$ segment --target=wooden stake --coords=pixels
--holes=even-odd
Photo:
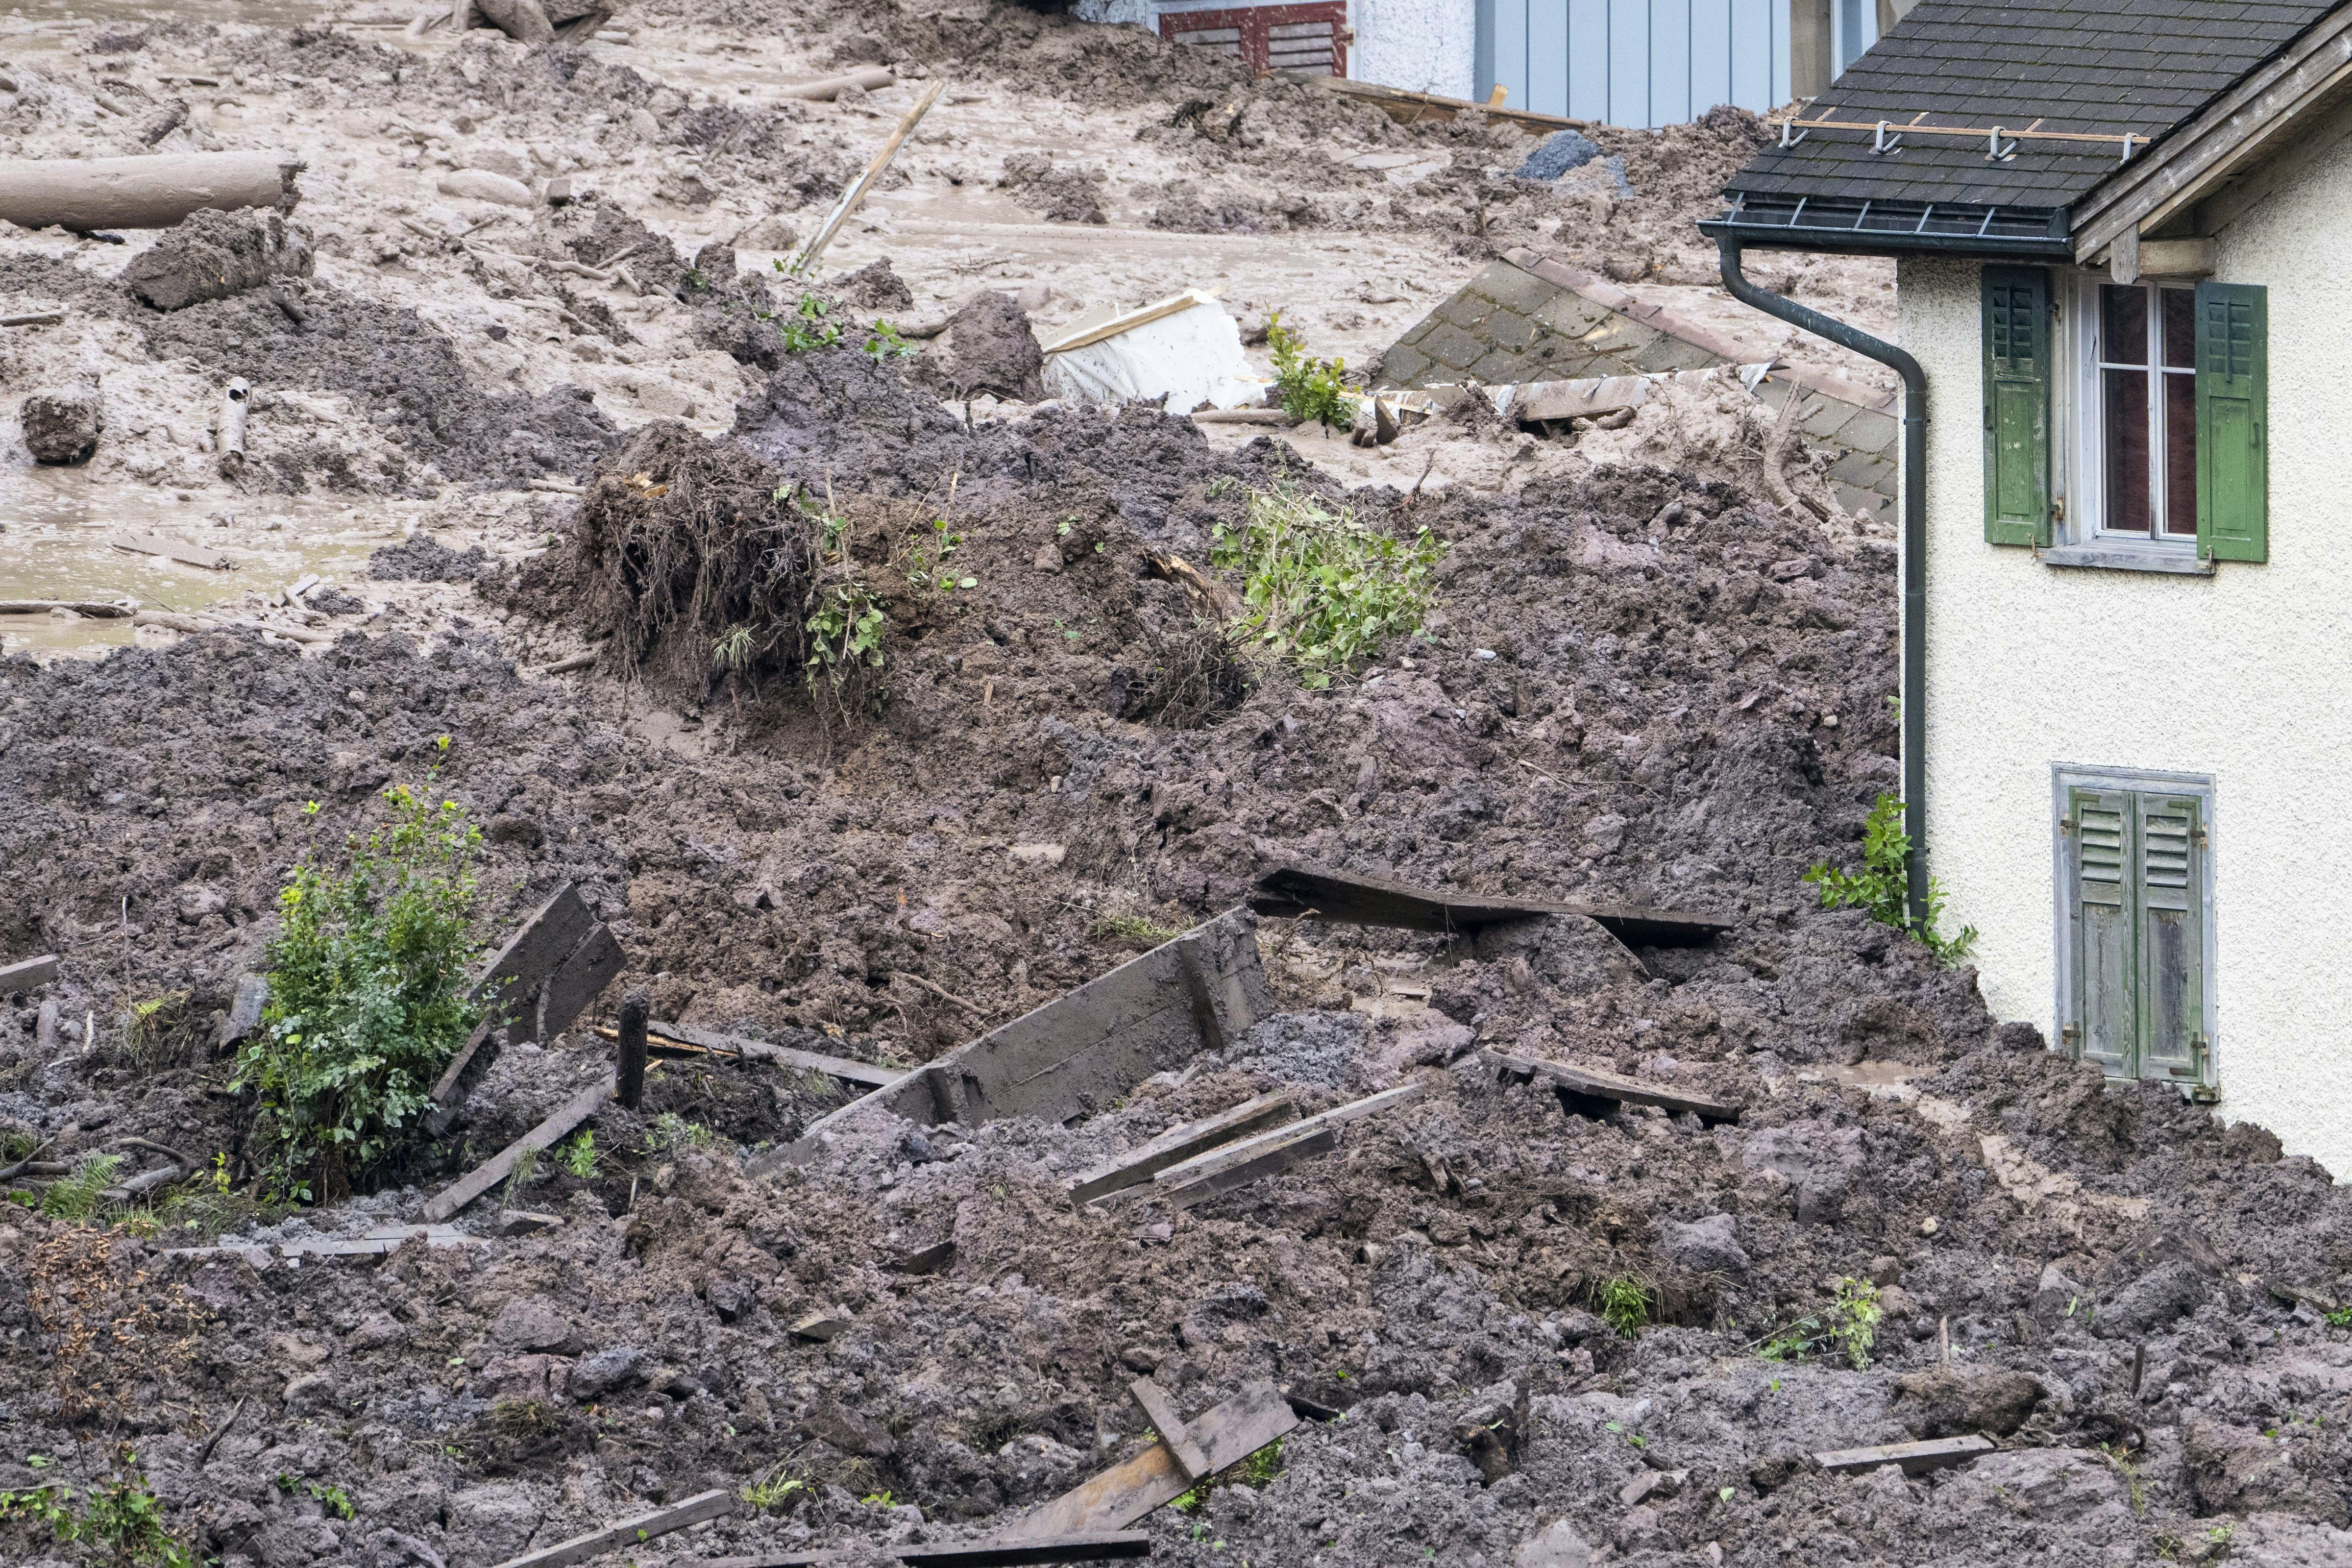
[[[823,226],[786,270],[798,277],[809,272],[895,157],[899,149],[945,89],[945,79],[935,79],[903,119],[866,167],[845,191]]]
[[[619,1010],[617,1088],[616,1096],[622,1105],[634,1111],[641,1109],[647,1057],[647,1024],[650,1009],[649,993],[643,987],[635,987],[625,994]]]

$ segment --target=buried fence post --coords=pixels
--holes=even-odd
[[[618,1058],[616,1098],[622,1105],[632,1111],[639,1110],[642,1104],[648,1050],[647,1037],[650,1000],[648,992],[643,987],[630,988],[621,1002],[618,1018]]]

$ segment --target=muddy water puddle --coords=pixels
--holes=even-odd
[[[338,498],[269,498],[229,504],[176,500],[172,493],[84,485],[75,474],[42,471],[0,480],[0,600],[133,601],[142,610],[191,611],[251,593],[272,594],[308,574],[348,584],[359,583],[372,551],[401,537],[409,508],[373,500],[357,508]],[[94,658],[134,641],[131,619],[51,614],[0,616],[0,653]],[[114,547],[109,541],[124,534],[183,542],[227,558],[228,570],[214,570]]]

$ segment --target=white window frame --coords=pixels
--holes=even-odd
[[[2150,475],[2153,526],[2149,533],[2109,531],[2105,527],[2104,398],[2099,348],[2103,289],[2113,281],[2105,270],[2069,269],[2058,273],[2060,362],[2053,394],[2060,439],[2053,444],[2053,490],[2063,508],[2057,536],[2070,549],[2201,572],[2194,533],[2172,534],[2162,531],[2163,491],[2161,467]],[[2193,374],[2193,371],[2166,372],[2160,364],[2160,310],[2151,308],[2149,375],[2160,378],[2167,374]],[[2151,454],[2162,450],[2161,398],[2155,398],[2148,408]],[[2148,289],[2183,286],[2179,279],[2143,279],[2129,286]]]
[[[2222,1038],[2219,1024],[2219,977],[2215,888],[2221,839],[2216,806],[2216,780],[2210,774],[2053,763],[2052,766],[2051,834],[2053,904],[2054,993],[2053,1016],[2058,1030],[2048,1045],[2056,1055],[2068,1055],[2064,1031],[2084,1022],[2074,1016],[2072,856],[2077,849],[2062,829],[2074,788],[2157,793],[2195,797],[2206,837],[2200,895],[2203,1032],[2207,1038],[2200,1080],[2178,1080],[2178,1086],[2188,1097],[2207,1102],[2218,1098]],[[2111,1084],[2154,1083],[2164,1079],[2116,1079]]]

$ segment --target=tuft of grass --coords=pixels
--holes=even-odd
[[[754,1482],[742,1492],[743,1500],[757,1513],[783,1513],[795,1507],[810,1494],[809,1483],[802,1479],[772,1475]]]
[[[1435,599],[1433,574],[1447,547],[1423,526],[1408,540],[1363,523],[1345,506],[1330,507],[1285,477],[1272,489],[1249,491],[1241,527],[1213,526],[1211,560],[1219,568],[1239,570],[1244,578],[1244,607],[1234,622],[1241,635],[1297,668],[1302,686],[1320,689],[1359,659],[1371,656],[1391,637],[1417,633]]]
[[[1638,1275],[1627,1273],[1603,1280],[1596,1289],[1594,1298],[1603,1322],[1622,1336],[1632,1340],[1651,1322],[1654,1294],[1648,1283]]]
[[[1826,1320],[1823,1340],[1843,1352],[1855,1371],[1864,1370],[1870,1366],[1876,1329],[1884,1315],[1878,1288],[1866,1279],[1843,1277],[1837,1282],[1835,1293],[1824,1315]]]
[[[1278,1438],[1219,1474],[1202,1479],[1168,1505],[1180,1513],[1195,1512],[1204,1506],[1211,1492],[1223,1486],[1238,1484],[1262,1490],[1280,1475],[1283,1454],[1283,1440]]]
[[[646,1131],[646,1139],[648,1152],[657,1153],[713,1146],[717,1136],[709,1127],[687,1120],[675,1112],[663,1112]]]
[[[1182,933],[1180,929],[1160,925],[1139,914],[1125,913],[1102,916],[1095,922],[1090,933],[1098,942],[1150,949],[1173,940]]]
[[[1818,886],[1824,909],[1859,908],[1878,922],[1917,936],[1942,967],[1957,968],[1968,960],[1979,934],[1972,925],[1948,938],[1938,929],[1947,897],[1938,879],[1928,879],[1927,920],[1915,925],[1907,909],[1906,864],[1912,843],[1904,828],[1902,802],[1892,793],[1881,793],[1865,824],[1863,866],[1851,871],[1818,863],[1803,873],[1802,880]]]

